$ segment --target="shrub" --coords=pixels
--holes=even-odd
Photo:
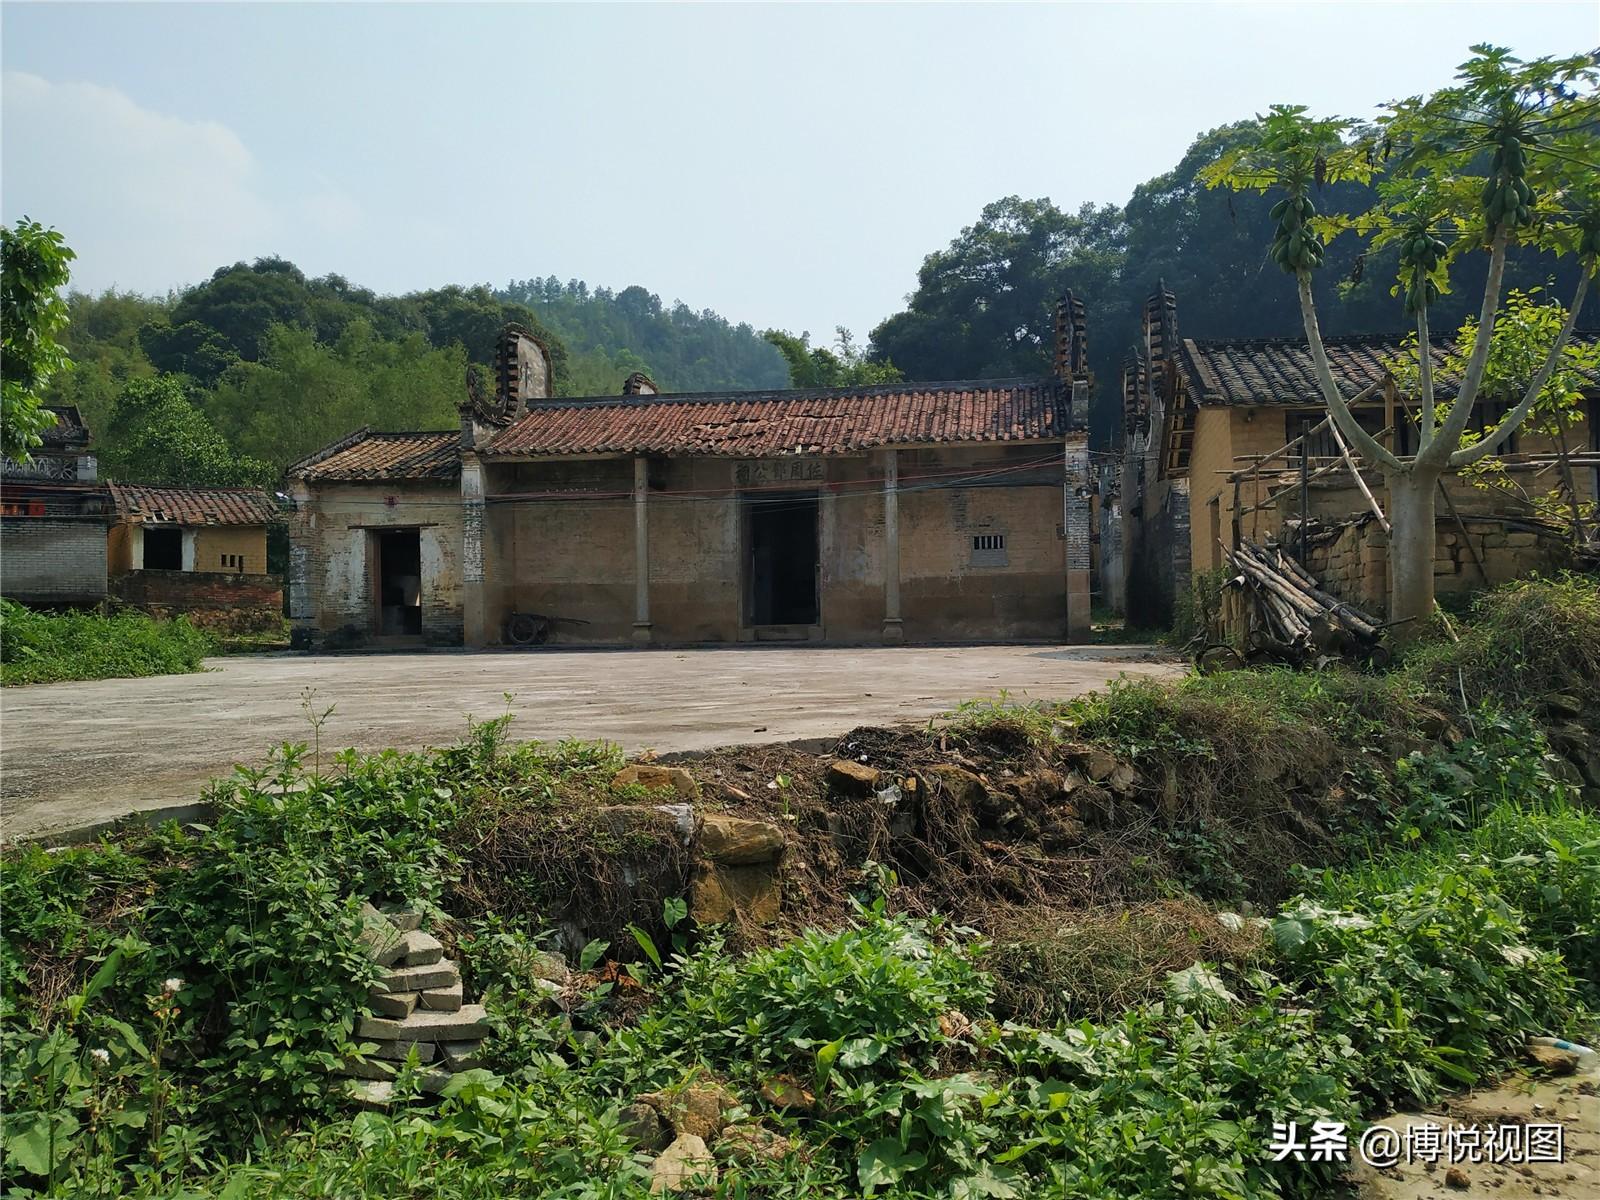
[[[1532,578],[1487,591],[1478,596],[1456,642],[1434,642],[1410,653],[1405,669],[1447,696],[1462,691],[1470,704],[1487,701],[1515,707],[1554,691],[1593,697],[1600,689],[1600,579],[1569,573],[1550,579]]]
[[[127,612],[112,616],[73,612],[50,614],[36,612],[8,600],[0,600],[0,679],[5,685],[196,672],[213,648],[212,639],[183,618],[161,622],[139,613]]]
[[[1322,1015],[1322,1030],[1347,1037],[1361,1059],[1360,1090],[1378,1102],[1428,1102],[1447,1084],[1472,1084],[1496,1063],[1519,1049],[1527,1034],[1566,1029],[1579,1011],[1571,976],[1557,953],[1533,946],[1521,915],[1505,902],[1491,867],[1444,854],[1325,878],[1313,892],[1288,905],[1273,927],[1278,944],[1287,956],[1293,978],[1310,991]]]
[[[989,982],[974,963],[982,943],[955,941],[941,921],[885,914],[880,901],[844,930],[831,933],[811,929],[785,945],[751,954],[727,980],[716,1004],[735,1044],[756,1060],[772,1064],[811,1062],[816,1054],[843,1067],[869,1066],[888,1054],[938,1041],[940,1016],[964,1009],[981,1010],[988,1004]]]

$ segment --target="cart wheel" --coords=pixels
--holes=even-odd
[[[514,613],[506,620],[505,631],[506,640],[515,645],[529,645],[542,644],[549,639],[549,625],[548,620],[536,614],[524,613]]]
[[[1208,646],[1195,656],[1195,665],[1200,674],[1207,675],[1221,671],[1242,669],[1246,664],[1241,656],[1229,644],[1215,643]]]

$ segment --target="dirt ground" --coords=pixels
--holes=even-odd
[[[1600,1101],[1595,1092],[1600,1083],[1600,1063],[1591,1058],[1581,1073],[1559,1078],[1535,1078],[1518,1074],[1494,1087],[1448,1098],[1434,1114],[1404,1113],[1377,1122],[1401,1133],[1418,1125],[1492,1127],[1560,1123],[1563,1128],[1561,1161],[1543,1161],[1530,1164],[1461,1163],[1452,1178],[1448,1162],[1404,1162],[1382,1171],[1363,1166],[1356,1171],[1360,1200],[1431,1200],[1435,1197],[1494,1198],[1498,1200],[1529,1200],[1536,1195],[1571,1200],[1600,1197]]]
[[[1067,698],[1102,686],[1119,675],[1168,676],[1181,673],[1184,664],[1146,647],[990,647],[794,648],[763,647],[691,650],[466,652],[345,656],[270,655],[212,659],[205,674],[12,687],[0,695],[0,835],[12,839],[83,828],[137,811],[157,810],[196,801],[205,782],[238,762],[257,763],[274,744],[312,738],[301,697],[313,688],[315,709],[335,708],[323,730],[323,747],[408,748],[452,742],[464,732],[468,715],[481,719],[501,714],[511,694],[515,737],[548,740],[569,737],[615,740],[627,750],[688,751],[727,745],[834,736],[860,725],[923,721],[967,699],[1005,694],[1016,700]]]

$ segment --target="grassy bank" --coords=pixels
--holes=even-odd
[[[39,613],[12,602],[0,600],[0,682],[8,685],[197,672],[214,645],[210,637],[185,620],[159,621],[138,613],[123,613],[112,616],[81,612]]]
[[[1419,1103],[1507,1066],[1530,1033],[1588,1037],[1600,999],[1600,829],[1581,776],[1594,713],[1566,702],[1600,688],[1600,591],[1569,581],[1507,588],[1481,605],[1459,643],[1428,648],[1388,676],[1254,672],[1120,688],[1062,706],[973,705],[921,733],[855,730],[838,751],[933,792],[895,817],[880,798],[831,792],[819,762],[778,749],[714,754],[688,764],[704,793],[699,807],[761,817],[785,831],[782,920],[769,927],[692,927],[680,904],[689,866],[671,836],[619,835],[601,810],[657,797],[611,786],[621,758],[611,747],[510,745],[502,721],[479,725],[461,746],[426,754],[329,757],[298,747],[220,787],[208,830],[147,832],[57,853],[22,848],[0,862],[0,1033],[7,1104],[5,1182],[12,1194],[195,1196],[411,1195],[644,1197],[652,1155],[629,1111],[639,1098],[725,1088],[736,1133],[711,1139],[723,1196],[1247,1197],[1318,1194],[1333,1182],[1329,1167],[1269,1161],[1273,1121],[1358,1120],[1385,1104]],[[326,1071],[349,1054],[366,987],[357,905],[373,895],[431,903],[459,918],[436,926],[497,1026],[488,1069],[460,1078],[436,1108],[353,1115],[331,1099]],[[529,965],[560,926],[575,967],[554,1002]],[[1046,779],[1066,800],[1033,801]]]

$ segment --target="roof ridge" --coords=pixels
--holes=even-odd
[[[1204,338],[1187,337],[1182,340],[1202,349],[1226,346],[1252,347],[1257,346],[1306,346],[1310,343],[1305,336],[1273,336]],[[1322,338],[1323,345],[1360,343],[1365,344],[1399,343],[1411,335],[1410,331],[1399,333],[1368,332],[1349,334],[1327,335]],[[1430,335],[1430,344],[1457,341],[1459,336],[1457,332],[1437,332]],[[1600,327],[1579,327],[1573,329],[1571,337],[1600,337]]]
[[[956,380],[915,381],[830,388],[751,389],[718,391],[573,397],[552,397],[539,400],[517,417],[512,426],[531,413],[559,408],[638,407],[675,403],[728,403],[895,395],[909,392],[990,390],[1002,387],[1060,386],[1060,381],[1052,375]]]

